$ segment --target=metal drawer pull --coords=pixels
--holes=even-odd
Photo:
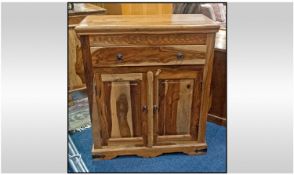
[[[183,60],[184,58],[184,54],[182,52],[178,52],[176,55],[177,59],[179,60]]]
[[[123,61],[123,54],[119,53],[116,55],[117,61]]]

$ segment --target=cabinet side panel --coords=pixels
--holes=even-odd
[[[89,37],[87,36],[80,36],[80,38],[82,49],[83,62],[84,64],[85,77],[87,89],[88,97],[90,112],[90,116],[92,116],[92,112],[93,96],[93,88],[92,90],[93,84],[93,78],[92,63],[90,49],[89,41]]]
[[[203,76],[202,92],[201,103],[200,119],[199,124],[198,140],[201,144],[202,143],[206,142],[205,136],[206,132],[206,124],[209,107],[210,86],[211,82],[212,72],[213,61],[214,53],[213,48],[214,50],[215,40],[215,33],[208,33],[207,36],[207,61],[204,67]]]

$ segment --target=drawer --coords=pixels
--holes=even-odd
[[[98,67],[106,67],[129,66],[143,66],[166,65],[186,65],[205,64],[205,59],[206,45],[180,45],[176,46],[154,46],[149,47],[145,46],[139,47],[140,46],[132,47],[91,47],[92,58],[92,62],[93,66]]]

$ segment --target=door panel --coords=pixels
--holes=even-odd
[[[199,117],[200,101],[201,75],[201,71],[189,71],[183,70],[179,71],[163,70],[159,70],[155,77],[155,90],[156,88],[155,97],[155,103],[158,107],[155,117],[156,129],[155,140],[162,142],[166,141],[181,140],[196,140],[195,136],[197,132],[197,122]]]
[[[159,80],[159,120],[159,125],[161,125],[159,132],[159,135],[168,135],[185,134],[189,134],[190,132],[191,107],[192,107],[194,81],[191,79],[179,79],[177,80]]]
[[[97,83],[100,87],[101,91],[99,93],[99,86],[97,86],[98,93],[98,108],[100,108],[100,114],[102,138],[104,139],[104,145],[113,145],[115,142],[115,145],[133,145],[131,144],[143,145],[145,136],[144,131],[146,130],[143,125],[144,119],[141,118],[145,116],[141,111],[143,105],[146,105],[146,97],[143,93],[147,92],[143,89],[145,82],[142,77],[146,77],[141,73],[128,73],[126,74],[96,74],[97,79]],[[101,96],[99,99],[99,95]]]

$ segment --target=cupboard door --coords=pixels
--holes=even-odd
[[[154,86],[155,91],[154,96],[154,127],[154,138],[156,145],[167,144],[175,144],[181,142],[197,141],[197,137],[198,123],[200,114],[201,90],[201,86],[202,72],[195,70],[158,70],[155,76]]]
[[[109,74],[98,73],[100,74],[96,74],[96,94],[98,106],[98,111],[100,122],[101,134],[101,138],[102,146],[114,146],[118,147],[125,146],[141,146],[146,145],[146,110],[146,74],[140,73]]]

